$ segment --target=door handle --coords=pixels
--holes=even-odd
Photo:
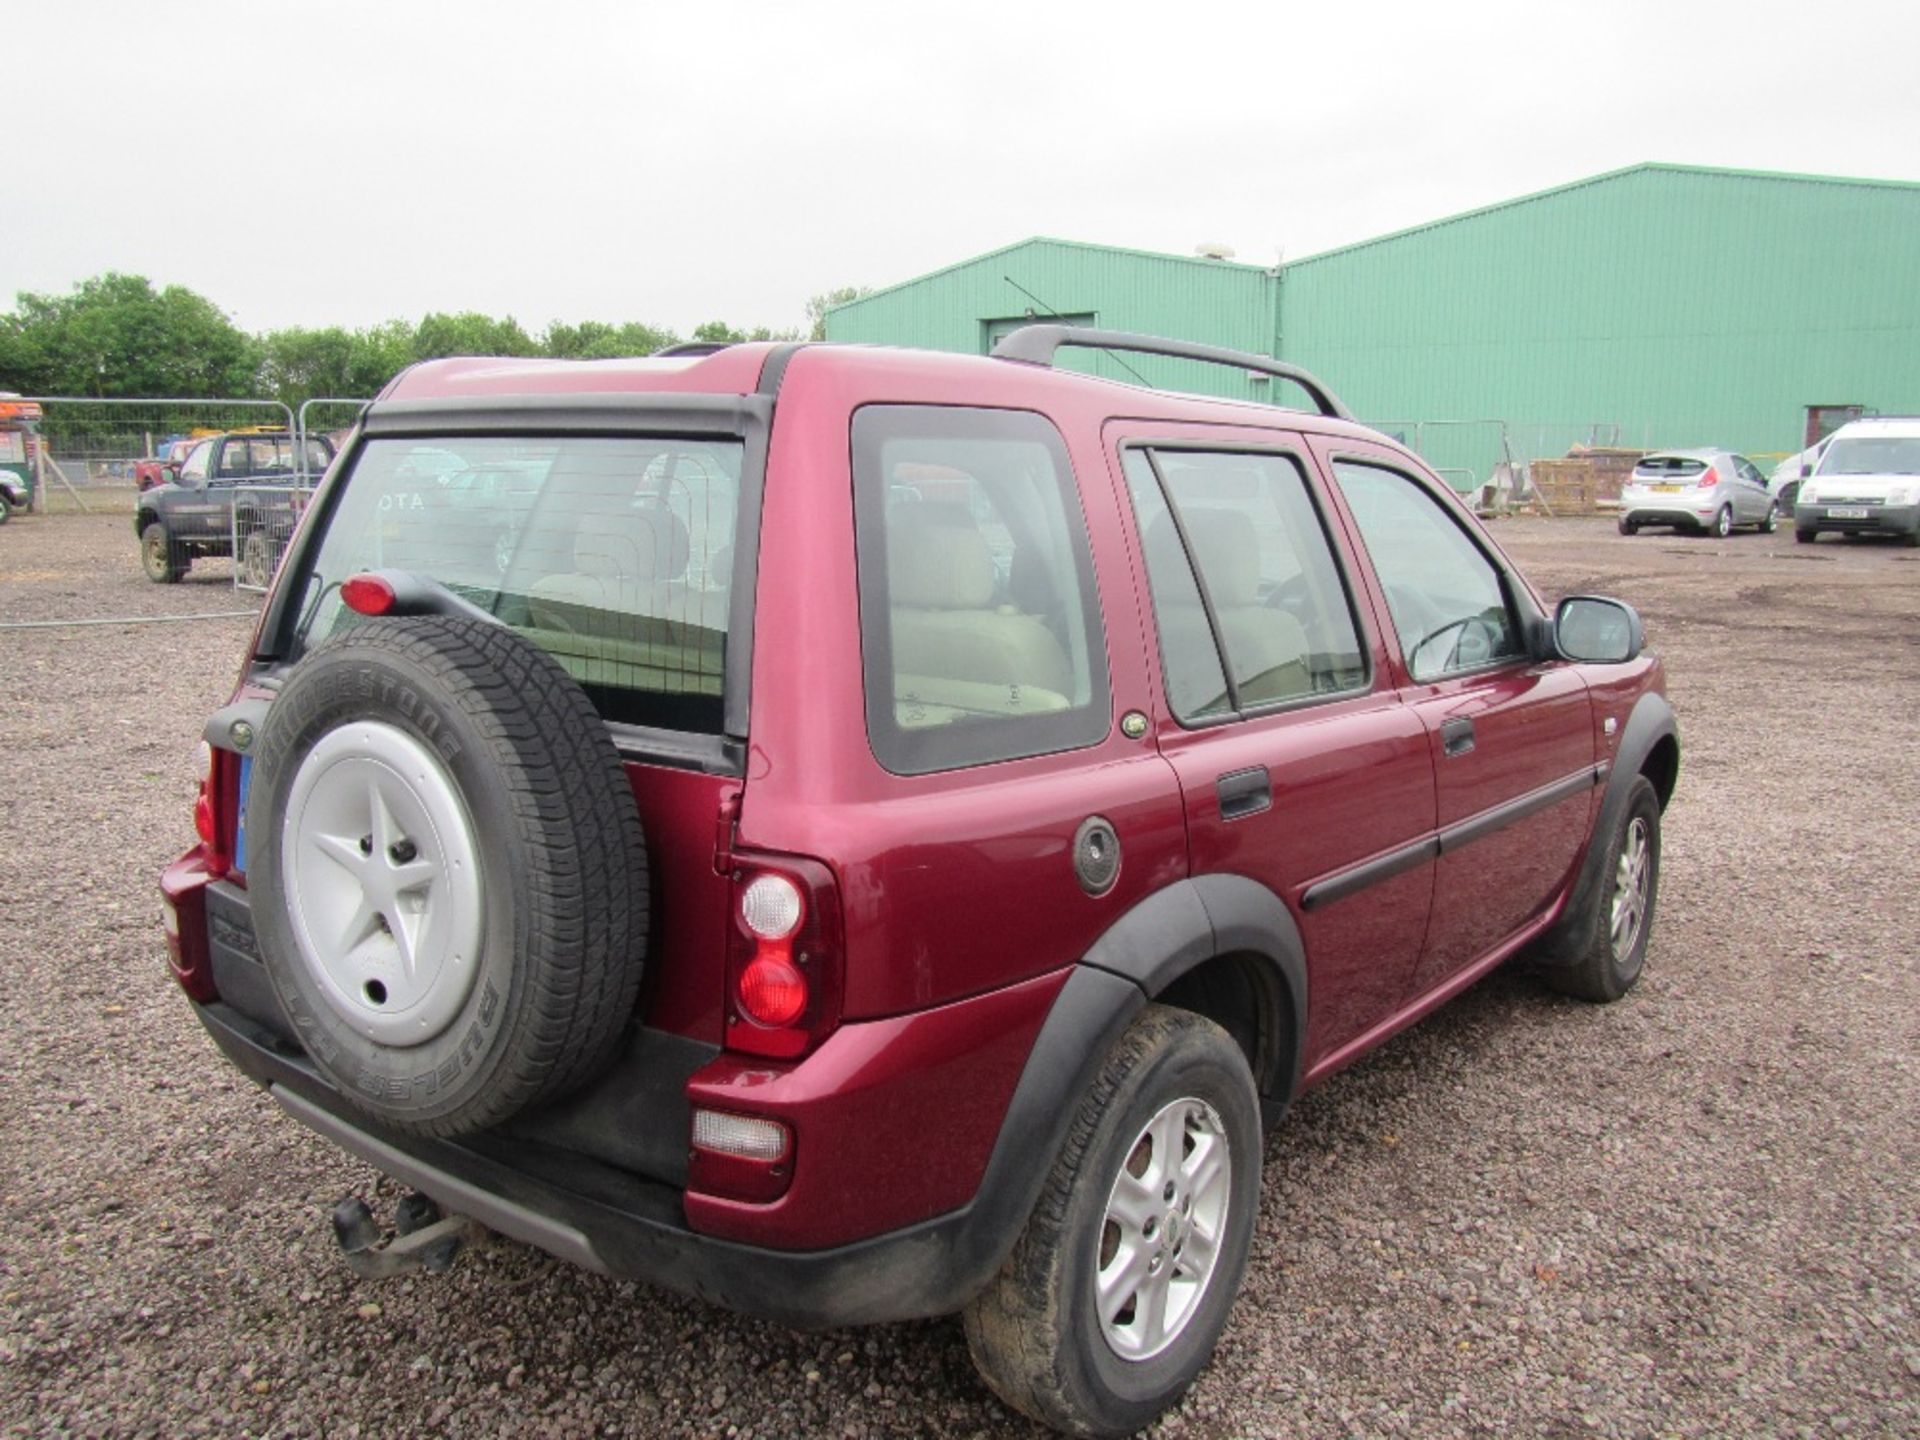
[[[1473,720],[1469,717],[1455,717],[1443,721],[1440,730],[1444,754],[1449,757],[1458,756],[1471,752],[1475,747],[1475,733]]]
[[[1224,820],[1239,819],[1266,811],[1272,807],[1272,794],[1269,773],[1265,767],[1253,767],[1223,774],[1216,779],[1216,790],[1220,814]]]

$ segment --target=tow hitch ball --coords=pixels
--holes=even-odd
[[[478,1240],[482,1228],[467,1216],[443,1216],[437,1204],[423,1194],[413,1193],[402,1199],[395,1212],[393,1238],[385,1239],[365,1200],[349,1196],[336,1206],[331,1216],[334,1235],[348,1265],[361,1278],[376,1279],[405,1274],[417,1269],[436,1274],[448,1270],[463,1244]]]

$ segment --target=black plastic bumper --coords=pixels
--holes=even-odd
[[[679,1189],[517,1139],[490,1137],[462,1144],[384,1133],[368,1125],[287,1042],[223,1002],[194,1007],[219,1048],[293,1117],[391,1176],[489,1228],[601,1273],[658,1284],[723,1306],[800,1328],[823,1328],[930,1317],[957,1311],[987,1285],[1022,1230],[1048,1168],[1034,1157],[1055,1153],[1092,1068],[1145,1000],[1137,986],[1099,970],[1081,967],[1058,996],[1022,1076],[976,1197],[965,1207],[911,1227],[831,1249],[801,1252],[766,1249],[701,1235],[686,1227]]]

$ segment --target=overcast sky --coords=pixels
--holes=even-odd
[[[0,7],[0,309],[20,290],[56,291],[109,268],[189,286],[216,300],[246,329],[369,323],[444,309],[511,314],[535,332],[554,319],[796,326],[809,295],[845,284],[883,286],[1037,233],[1177,253],[1215,241],[1266,264],[1644,160],[1920,180],[1920,4],[1474,3],[1118,3],[811,4],[724,0],[685,4],[386,0],[10,0]]]

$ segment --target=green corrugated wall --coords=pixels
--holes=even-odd
[[[1596,422],[1617,425],[1622,444],[1724,444],[1756,454],[1799,449],[1807,404],[1857,403],[1886,412],[1920,413],[1920,185],[1646,164],[1288,264],[1283,271],[1044,239],[1021,242],[831,311],[829,337],[982,353],[992,321],[1057,312],[1094,323],[1281,355],[1320,373],[1359,415],[1377,421],[1507,419],[1524,454],[1557,453]],[[1269,390],[1234,372],[1128,357],[1151,384],[1263,399]],[[1423,438],[1431,460],[1486,469],[1489,432],[1430,427]],[[1082,367],[1116,378],[1133,379],[1115,359],[1096,355]]]
[[[1267,355],[1274,351],[1273,274],[1253,265],[1129,251],[1048,239],[1033,239],[967,261],[834,309],[828,316],[828,337],[837,341],[908,345],[977,354],[985,354],[996,323],[1080,316],[1101,327],[1210,342]],[[1239,373],[1145,357],[1062,352],[1062,363],[1115,379],[1135,380],[1128,365],[1150,384],[1246,398],[1266,393]]]
[[[1808,403],[1860,403],[1886,411],[1920,412],[1920,186],[1643,166],[1291,264],[1282,273],[1281,346],[1286,357],[1321,373],[1357,413],[1380,419],[1493,418],[1534,422],[1617,422],[1623,444],[1724,444],[1754,453],[1798,449]]]

